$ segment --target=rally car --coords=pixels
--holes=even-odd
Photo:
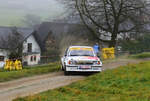
[[[92,47],[88,46],[71,46],[67,49],[66,50],[64,55],[61,59],[62,65],[62,70],[64,70],[64,74],[67,75],[71,72],[101,72],[102,70],[102,60],[101,62],[100,58],[98,58],[94,52],[94,49]]]

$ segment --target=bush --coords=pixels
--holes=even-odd
[[[149,46],[150,40],[150,35],[144,35],[144,36],[137,38],[139,39],[131,40],[125,40],[121,42],[122,50],[125,51],[129,51],[130,54],[134,54],[138,53],[147,52],[150,50],[150,44]]]

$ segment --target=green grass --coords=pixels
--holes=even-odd
[[[74,83],[73,83],[70,85],[52,90],[47,91],[33,96],[27,96],[29,97],[15,99],[14,101],[150,101],[150,62],[143,62],[139,64],[128,64],[127,66],[123,66],[119,68],[112,70],[108,70],[98,74],[91,76],[84,80]]]
[[[142,53],[129,56],[131,58],[141,59],[146,58],[150,58],[150,52],[146,52]]]
[[[53,63],[46,65],[38,66],[30,67],[26,67],[22,70],[18,71],[8,71],[1,69],[0,70],[0,82],[8,81],[18,79],[24,77],[31,77],[31,76],[43,74],[52,72],[61,70],[60,67],[60,63],[56,62],[57,63]]]

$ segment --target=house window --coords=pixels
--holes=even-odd
[[[33,60],[33,56],[31,56],[30,59],[31,63]]]
[[[34,56],[34,61],[36,61],[36,56]]]
[[[28,43],[28,52],[32,52],[32,43]]]
[[[0,56],[0,61],[4,61],[4,56]]]

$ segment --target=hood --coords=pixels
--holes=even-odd
[[[101,60],[97,57],[85,56],[72,56],[67,58],[70,60],[72,60],[77,62],[80,61],[80,62],[83,61],[87,61],[85,62],[92,61],[90,62],[96,61],[98,61]]]

